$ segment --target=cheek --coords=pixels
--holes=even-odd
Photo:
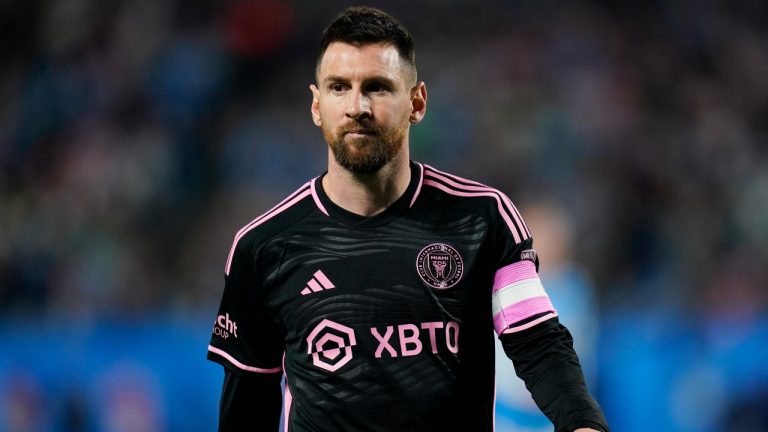
[[[330,115],[322,104],[318,106],[317,113],[318,120],[321,124],[322,127],[329,127],[327,126],[331,124],[331,117]]]
[[[332,122],[330,123],[335,123],[334,119],[341,115],[343,116],[343,111],[340,107],[340,103],[332,103],[325,101],[319,104],[318,111],[323,123]]]
[[[398,109],[398,111],[396,116],[400,124],[401,123],[410,123],[410,115],[412,111],[412,107],[409,100],[402,105]]]
[[[377,115],[384,122],[391,124],[399,124],[408,119],[410,115],[411,109],[410,103],[398,101],[399,102],[382,106]]]

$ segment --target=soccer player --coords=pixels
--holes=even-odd
[[[220,431],[277,431],[282,404],[287,431],[491,431],[494,427],[494,330],[540,408],[553,422],[557,431],[608,431],[602,411],[588,392],[569,332],[558,321],[557,314],[537,276],[538,260],[528,228],[509,198],[497,190],[409,160],[409,128],[424,118],[428,94],[424,83],[417,80],[413,39],[401,24],[381,10],[358,6],[344,11],[323,33],[312,93],[311,115],[329,145],[328,169],[237,232],[226,262],[224,291],[207,357],[225,366],[219,425]],[[285,376],[285,390],[281,398],[281,378]]]

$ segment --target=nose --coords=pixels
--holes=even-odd
[[[346,112],[347,117],[357,120],[362,118],[371,116],[371,102],[369,96],[358,90],[354,90],[349,93],[349,100]]]

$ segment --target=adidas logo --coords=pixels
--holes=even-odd
[[[314,273],[313,278],[308,281],[307,286],[301,291],[301,295],[305,296],[315,292],[331,289],[336,287],[324,274],[320,269]]]

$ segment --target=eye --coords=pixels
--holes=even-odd
[[[344,91],[346,87],[343,84],[339,83],[332,83],[334,84],[330,84],[329,89],[334,92],[340,92]]]
[[[367,87],[368,92],[379,93],[384,92],[389,90],[389,87],[384,84],[375,82],[374,83],[370,83]]]

